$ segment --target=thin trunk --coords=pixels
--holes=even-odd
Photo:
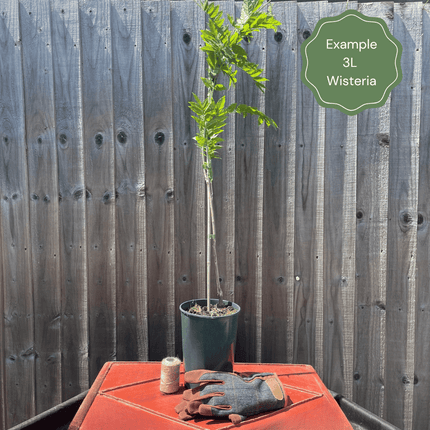
[[[216,276],[216,281],[218,301],[218,307],[224,307],[223,296],[223,292],[220,285],[220,280],[218,262],[217,258],[216,241],[216,233],[214,213],[213,206],[213,192],[212,181],[209,184],[209,191],[210,195],[209,202],[211,215],[212,225],[212,241],[214,257],[215,268]]]
[[[210,283],[211,261],[211,250],[210,246],[211,228],[211,215],[210,206],[211,208],[210,201],[211,198],[210,193],[210,183],[206,174],[205,177],[207,187],[207,294],[207,309],[210,313]]]

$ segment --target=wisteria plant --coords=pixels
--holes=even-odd
[[[231,114],[238,113],[244,116],[256,114],[259,125],[265,124],[269,126],[277,127],[276,122],[254,107],[235,103],[225,106],[226,96],[222,96],[216,101],[214,95],[218,92],[228,92],[237,82],[237,74],[239,69],[249,75],[260,91],[265,92],[264,82],[268,80],[263,75],[264,70],[248,59],[246,50],[241,46],[244,40],[249,42],[255,32],[265,29],[271,29],[275,31],[281,23],[274,18],[270,5],[266,0],[244,0],[239,19],[235,20],[231,15],[226,15],[231,26],[224,24],[223,12],[212,2],[195,0],[208,17],[208,28],[201,30],[201,37],[205,44],[201,48],[206,54],[206,76],[201,78],[206,88],[206,96],[205,100],[200,100],[197,95],[193,94],[195,101],[189,103],[189,107],[194,113],[193,118],[198,126],[198,133],[194,138],[201,151],[203,172],[206,185],[207,207],[207,314],[214,316],[218,314],[218,308],[224,307],[216,250],[216,235],[213,202],[213,180],[212,159],[219,158],[217,151],[221,146],[223,140],[220,136],[226,124],[227,117]],[[217,291],[219,303],[211,308],[210,301],[211,242],[213,249]],[[220,75],[225,75],[228,79],[228,87],[218,82]]]

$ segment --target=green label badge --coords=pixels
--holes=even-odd
[[[369,17],[353,10],[348,10],[337,16],[321,19],[317,24],[312,36],[305,40],[301,47],[303,65],[301,75],[302,82],[309,87],[320,105],[324,107],[335,108],[349,115],[355,115],[365,109],[383,106],[393,88],[401,82],[402,76],[400,61],[402,52],[402,46],[390,33],[386,24],[382,19]]]

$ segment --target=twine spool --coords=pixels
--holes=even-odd
[[[174,357],[167,357],[162,360],[161,366],[160,387],[160,391],[168,394],[177,392],[179,389],[179,378],[181,359]]]

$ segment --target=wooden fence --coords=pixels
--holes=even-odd
[[[87,389],[106,360],[159,360],[168,355],[181,355],[179,303],[204,295],[205,263],[205,199],[200,155],[192,140],[196,132],[187,104],[193,92],[203,96],[204,61],[199,30],[205,26],[205,16],[192,1],[88,0],[0,0],[0,309],[0,427],[6,429]],[[225,296],[241,305],[236,361],[311,363],[328,386],[404,429],[427,429],[430,415],[430,237],[430,120],[430,6],[420,3],[349,3],[349,7],[383,19],[403,47],[402,63],[403,79],[382,108],[367,110],[354,117],[319,107],[309,89],[300,82],[301,60],[300,45],[322,17],[337,15],[346,9],[346,2],[273,3],[274,15],[283,23],[275,37],[273,31],[261,33],[245,46],[252,60],[265,67],[269,82],[264,96],[242,74],[230,101],[245,102],[265,110],[280,126],[278,130],[258,127],[254,119],[233,118],[227,126],[225,146],[214,168],[220,268]],[[233,15],[240,13],[240,2],[224,1],[224,10]]]

